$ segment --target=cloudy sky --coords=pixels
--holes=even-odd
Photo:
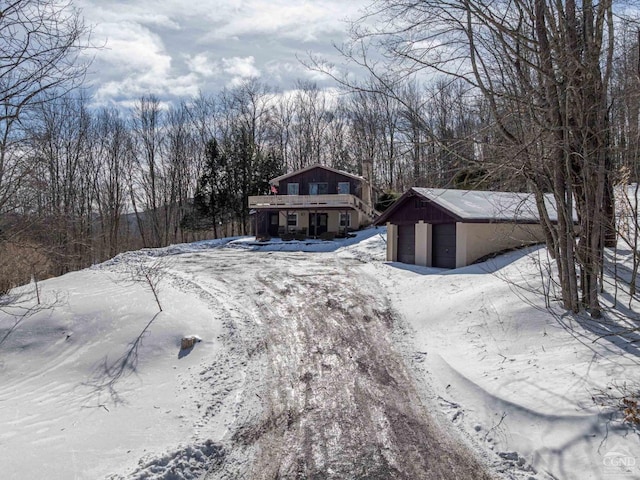
[[[93,26],[93,43],[105,47],[97,51],[90,78],[97,104],[115,102],[126,104],[146,93],[154,93],[163,100],[196,94],[200,91],[215,93],[224,87],[230,87],[250,77],[259,77],[262,81],[283,91],[291,88],[298,79],[315,81],[321,86],[329,86],[329,80],[317,73],[308,71],[296,58],[306,58],[311,51],[337,63],[339,59],[332,44],[340,44],[346,39],[348,27],[345,20],[358,17],[368,0],[105,0],[76,0],[76,5],[81,8],[86,22]]]

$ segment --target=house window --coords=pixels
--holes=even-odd
[[[349,213],[340,213],[340,227],[351,227],[351,214]]]
[[[298,225],[298,214],[296,213],[289,213],[287,216],[287,225],[290,227],[297,227]]]
[[[338,194],[349,194],[350,192],[350,182],[338,182]]]
[[[324,182],[317,182],[313,183],[309,183],[309,195],[323,195],[328,194],[328,183]]]
[[[416,198],[415,201],[415,207],[416,209],[425,208],[427,207],[429,203],[427,200]]]
[[[288,183],[287,186],[287,194],[290,195],[299,195],[299,183]]]

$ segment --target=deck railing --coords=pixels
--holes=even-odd
[[[357,208],[363,202],[352,194],[333,194],[331,195],[276,195],[250,196],[248,202],[250,208],[255,209],[284,208],[288,207],[293,209],[297,208],[320,207],[336,207]]]
[[[378,213],[370,206],[366,204],[356,196],[349,194],[332,194],[330,195],[274,195],[250,196],[248,200],[248,205],[250,209],[275,209],[279,210],[286,209],[297,210],[295,209],[324,208],[339,208],[352,209],[360,211],[373,220]]]

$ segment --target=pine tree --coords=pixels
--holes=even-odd
[[[199,230],[213,228],[215,238],[219,237],[218,226],[222,220],[228,207],[229,197],[226,179],[227,158],[220,150],[216,140],[212,139],[206,145],[206,159],[202,174],[198,180],[194,196],[193,211],[182,219],[182,227],[186,229]]]

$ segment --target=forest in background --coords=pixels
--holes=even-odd
[[[578,277],[582,278],[581,302],[598,314],[596,280],[601,271],[604,240],[614,186],[637,182],[640,123],[639,31],[633,21],[614,15],[613,3],[520,1],[503,5],[483,2],[421,2],[386,0],[372,3],[383,29],[372,32],[356,22],[352,26],[353,50],[344,50],[345,58],[369,70],[369,77],[356,82],[338,81],[330,91],[301,80],[294,90],[283,91],[254,79],[212,95],[203,94],[167,104],[150,92],[130,107],[96,107],[82,87],[88,65],[82,62],[86,31],[79,13],[57,0],[17,0],[0,18],[2,56],[0,86],[3,102],[0,117],[0,293],[26,282],[82,268],[128,250],[250,232],[247,196],[268,193],[269,178],[317,163],[368,177],[377,191],[389,200],[412,186],[533,191],[538,197],[553,192],[563,220],[548,226],[548,246],[557,263],[566,308],[579,311]],[[370,47],[386,54],[382,75],[366,55]],[[579,217],[581,238],[574,242],[573,201]],[[637,250],[637,222],[632,220],[628,243]],[[311,59],[309,67],[324,71],[322,63]],[[637,205],[626,205],[627,209],[637,218]]]
[[[357,91],[321,90],[314,84],[300,82],[296,90],[280,93],[255,79],[234,88],[222,90],[218,95],[186,98],[177,105],[166,105],[153,95],[141,97],[132,109],[91,107],[91,99],[76,91],[37,105],[4,142],[5,169],[0,188],[0,226],[5,247],[1,255],[4,278],[14,277],[10,284],[67,272],[110,258],[122,251],[250,232],[247,196],[269,193],[268,179],[317,163],[360,175],[371,170],[372,182],[380,193],[397,194],[412,186],[475,188],[519,188],[515,183],[489,177],[482,167],[482,157],[488,154],[488,142],[477,134],[491,135],[481,101],[468,95],[459,81],[422,90],[415,81],[407,85],[403,103],[370,88]]]

